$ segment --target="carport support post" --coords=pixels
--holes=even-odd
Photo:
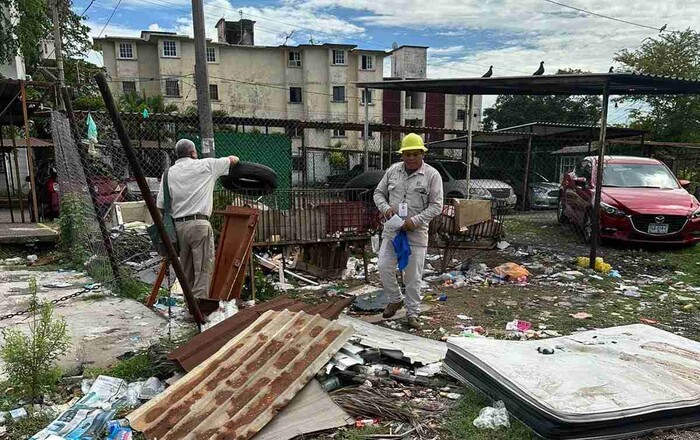
[[[11,173],[11,155],[8,151],[7,163],[5,158],[5,151],[2,133],[2,126],[0,126],[0,152],[2,152],[2,158],[6,188],[6,192],[9,202],[11,222],[14,223],[13,199],[11,193],[10,188],[10,184],[8,176],[8,173]],[[6,164],[10,165],[10,167],[5,166]]]
[[[18,154],[17,150],[16,141],[16,135],[15,128],[13,120],[13,112],[10,110],[9,115],[10,122],[11,140],[13,149],[13,153],[15,166],[15,171],[17,182],[17,187],[16,189],[19,203],[20,211],[21,222],[25,224],[24,207],[22,191],[22,183],[19,168]]]
[[[471,177],[472,155],[472,138],[473,126],[472,122],[473,102],[473,95],[470,94],[468,97],[468,110],[465,114],[465,118],[467,118],[467,143],[466,156],[465,161],[467,165],[466,180],[466,198],[470,200],[471,188]]]
[[[523,196],[521,202],[521,209],[524,211],[526,207],[526,200],[529,193],[528,185],[529,183],[529,177],[531,157],[532,145],[532,135],[528,136],[527,152],[524,175],[523,180]]]
[[[603,175],[607,125],[608,106],[609,96],[609,83],[606,82],[603,89],[602,104],[601,120],[597,170],[596,172],[595,195],[593,210],[593,216],[591,220],[592,227],[591,234],[591,244],[589,260],[589,267],[595,269],[595,261],[597,256],[598,246],[600,239],[600,210],[602,191]]]
[[[367,172],[369,168],[369,145],[368,141],[369,137],[369,88],[363,88],[364,112],[364,172]]]

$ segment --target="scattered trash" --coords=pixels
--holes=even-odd
[[[639,298],[641,297],[641,293],[637,290],[633,289],[629,289],[622,292],[620,293],[624,296],[629,297]]]
[[[107,426],[107,433],[108,435],[107,440],[130,440],[134,437],[131,429],[129,426],[129,422],[125,418],[120,420],[114,420],[109,422]]]
[[[659,324],[659,321],[654,320],[652,319],[644,318],[640,318],[640,322],[651,325]]]
[[[438,374],[442,371],[442,362],[435,363],[429,364],[423,367],[417,368],[415,369],[415,373],[417,376],[432,377]]]
[[[608,274],[609,276],[615,278],[621,278],[620,272],[616,270],[612,270],[608,272]]]
[[[516,319],[506,324],[506,331],[515,332],[525,332],[531,329],[532,325],[530,322]]]
[[[524,267],[518,264],[510,262],[512,263],[506,263],[494,268],[493,272],[497,276],[507,280],[516,280],[522,277],[530,276],[530,272]]]
[[[202,332],[233,316],[238,312],[238,308],[235,300],[231,301],[219,301],[219,308],[210,315],[209,316],[206,322],[202,324]]]
[[[25,408],[18,408],[13,410],[9,411],[9,415],[11,416],[12,420],[16,421],[24,418],[28,417],[28,414]]]
[[[52,288],[65,288],[72,287],[75,285],[74,284],[66,282],[52,282],[50,283],[44,284],[43,287]]]
[[[23,263],[24,261],[22,258],[18,257],[12,257],[14,258],[9,258],[2,260],[0,260],[0,264],[3,265],[19,265]]]
[[[506,249],[510,246],[510,243],[509,243],[505,241],[499,241],[496,245],[497,249],[502,251]]]
[[[28,264],[31,265],[35,263],[38,259],[38,256],[33,254],[32,255],[28,255],[27,258]]]
[[[479,416],[474,420],[473,425],[479,429],[487,429],[496,430],[501,427],[510,428],[509,416],[504,403],[500,401],[495,402],[493,407],[486,407],[481,410]]]
[[[568,315],[571,316],[573,318],[582,320],[585,319],[591,318],[593,315],[590,314],[585,312],[579,312],[577,313]]]
[[[465,315],[459,314],[461,315],[457,315],[457,318],[461,320],[472,320],[473,318],[466,315]]]
[[[445,302],[448,300],[448,297],[446,293],[442,293],[438,299],[438,301]]]
[[[448,392],[442,392],[439,394],[443,397],[445,397],[451,400],[457,400],[461,398],[463,396],[462,395],[458,393]]]
[[[594,270],[605,274],[609,274],[612,270],[612,266],[604,261],[602,257],[597,257],[594,266]],[[577,266],[587,268],[590,266],[590,257],[578,257],[576,261]]]
[[[363,262],[353,256],[349,257],[346,265],[346,269],[343,272],[342,276],[342,280],[347,280],[355,278],[358,273],[357,267]]]
[[[537,350],[540,353],[546,355],[551,355],[555,353],[554,349],[548,348],[538,347]]]
[[[155,377],[151,377],[143,384],[140,390],[138,395],[139,399],[144,400],[149,400],[153,398],[157,395],[161,393],[165,390],[165,386],[159,379]]]
[[[357,418],[355,422],[355,428],[363,428],[367,426],[371,426],[376,425],[380,423],[380,419],[376,418]]]

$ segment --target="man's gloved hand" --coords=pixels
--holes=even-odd
[[[413,231],[416,227],[412,219],[408,218],[410,219],[405,220],[403,225],[402,228],[403,230],[408,231]]]
[[[231,155],[233,156],[229,156],[229,160],[231,165],[236,165],[238,164],[240,160],[238,156]]]
[[[384,215],[387,220],[389,219],[395,215],[395,211],[390,206],[384,213]]]

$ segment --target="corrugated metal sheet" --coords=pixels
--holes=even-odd
[[[164,440],[225,439],[247,440],[263,428],[304,386],[351,336],[354,330],[323,318],[302,312],[293,313],[286,310],[282,312],[268,311],[216,353],[159,396],[128,416],[132,428],[145,433],[146,438]]]
[[[316,305],[308,304],[284,295],[274,299],[240,311],[235,315],[225,320],[191,339],[188,343],[183,345],[169,354],[167,358],[177,361],[186,371],[190,371],[215,353],[229,341],[258,319],[264,313],[270,310],[281,311],[286,309],[293,312],[304,311],[313,315],[317,314],[326,319],[336,319],[342,310],[352,302],[355,298],[340,299],[336,301],[324,302]]]

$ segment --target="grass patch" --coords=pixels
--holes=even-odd
[[[464,389],[459,392],[463,394],[463,396],[449,413],[443,425],[445,433],[445,438],[452,440],[468,439],[473,440],[533,440],[537,437],[530,429],[514,418],[510,417],[511,428],[501,428],[498,430],[480,430],[473,426],[473,422],[478,416],[482,408],[491,405],[484,397],[469,389]]]
[[[677,271],[684,272],[680,275],[676,275],[676,279],[692,285],[700,285],[700,247],[696,245],[697,246],[688,247],[672,252],[665,252],[662,257],[662,261],[669,264]]]
[[[334,438],[336,440],[367,440],[369,434],[370,435],[386,434],[389,432],[388,428],[381,426],[368,426],[363,428],[348,428],[347,430],[339,431]]]
[[[53,421],[53,417],[45,415],[37,415],[16,421],[10,421],[7,425],[7,432],[3,439],[4,440],[24,440],[29,438],[44,428]]]

